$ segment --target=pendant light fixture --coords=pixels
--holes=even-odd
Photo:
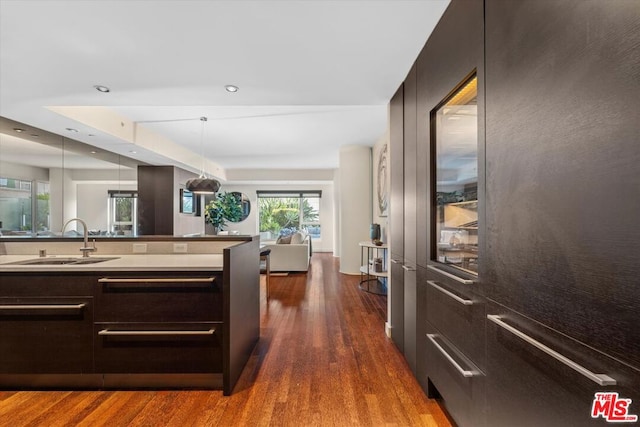
[[[186,188],[187,190],[197,194],[214,194],[220,189],[220,182],[214,179],[207,178],[205,172],[205,168],[204,145],[203,141],[204,137],[204,127],[208,117],[200,117],[201,125],[201,138],[200,136],[201,159],[202,163],[199,177],[197,178],[189,179],[186,183]]]

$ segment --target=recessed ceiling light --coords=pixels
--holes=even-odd
[[[237,86],[233,85],[226,85],[225,87],[226,91],[231,92],[236,92],[240,89]]]
[[[71,128],[66,128],[67,131],[76,133],[79,132],[77,129]]]
[[[110,91],[110,89],[108,87],[101,85],[94,85],[93,87],[100,92],[105,93],[111,92]]]
[[[24,132],[25,130],[21,128],[13,128],[14,131],[18,133]]]
[[[90,151],[91,154],[97,154],[97,151]]]

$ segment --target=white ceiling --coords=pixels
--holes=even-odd
[[[329,169],[338,167],[338,151],[341,146],[353,144],[372,146],[385,132],[387,125],[387,103],[407,73],[447,5],[449,0],[292,0],[286,1],[142,0],[28,0],[0,0],[0,115],[36,127],[153,164],[174,164],[196,171],[201,167],[200,153],[223,169]],[[61,107],[107,107],[99,109],[77,109],[67,117]],[[142,142],[142,126],[152,134],[155,143]],[[226,83],[240,86],[237,94],[224,91]],[[112,88],[106,95],[92,88],[98,84]],[[128,136],[113,129],[133,127]],[[202,136],[200,116],[208,117]],[[80,132],[71,135],[65,128],[76,128]]]

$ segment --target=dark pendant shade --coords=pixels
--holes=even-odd
[[[214,194],[219,190],[220,186],[220,182],[214,179],[200,177],[198,178],[191,179],[186,182],[186,189],[194,193],[205,194]]]

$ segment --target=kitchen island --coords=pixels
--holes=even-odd
[[[40,258],[36,249],[46,244],[41,241],[4,242],[0,259],[0,387],[5,388],[164,388],[168,387],[222,389],[225,395],[230,395],[259,337],[259,241],[254,237],[248,236],[244,239],[156,239],[127,242],[98,242],[100,253],[85,259],[74,253],[76,243],[47,241],[49,255]],[[148,245],[149,252],[161,252],[165,246],[181,251],[188,247],[203,253],[130,253],[139,244]]]

